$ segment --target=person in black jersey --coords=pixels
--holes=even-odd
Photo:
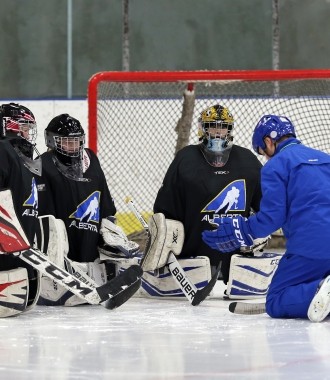
[[[41,175],[41,159],[33,160],[37,130],[37,125],[33,113],[25,106],[15,103],[8,103],[0,105],[0,190],[10,189],[16,214],[28,239],[31,246],[35,243],[39,225],[38,218],[38,210],[39,204],[37,191],[36,178]],[[14,315],[32,308],[36,302],[39,292],[39,276],[37,271],[20,259],[11,254],[5,255],[1,254],[0,259],[0,271],[1,284],[5,285],[1,293],[0,312],[0,317]],[[3,206],[0,211],[4,211]]]
[[[99,259],[98,247],[103,244],[102,233],[102,226],[103,220],[112,219],[107,221],[112,227],[116,208],[110,193],[105,176],[98,159],[93,151],[85,147],[85,133],[79,121],[68,114],[61,114],[52,119],[45,130],[45,140],[48,151],[41,155],[43,168],[42,178],[38,182],[38,191],[41,206],[40,211],[41,215],[51,215],[64,222],[69,248],[66,256],[71,260],[86,266],[85,271],[90,275],[90,266]],[[42,278],[42,286],[39,304],[54,305],[60,305],[64,304],[69,306],[75,304],[76,297],[71,298],[72,294],[64,289],[58,290],[58,286],[46,278]],[[96,263],[92,271],[96,271],[100,266]]]
[[[187,146],[178,152],[168,169],[154,203],[154,213],[164,213],[166,218],[180,221],[184,224],[185,238],[179,259],[200,256],[208,256],[212,267],[217,266],[222,259],[221,270],[224,283],[228,283],[231,256],[237,251],[226,254],[221,254],[204,243],[202,239],[202,232],[210,227],[209,223],[216,217],[241,215],[247,217],[253,212],[259,211],[261,196],[260,177],[261,163],[250,150],[233,144],[234,118],[226,107],[216,104],[202,111],[198,123],[200,144]]]

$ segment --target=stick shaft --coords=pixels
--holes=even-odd
[[[140,222],[144,229],[147,231],[149,230],[148,225],[144,218],[143,217],[138,211],[135,205],[131,199],[127,200],[126,201],[126,202],[131,211],[133,212],[135,216]]]

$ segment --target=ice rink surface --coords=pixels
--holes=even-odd
[[[109,379],[155,380],[162,379],[180,380],[185,379],[330,379],[330,319],[318,324],[303,320],[274,320],[264,314],[251,316],[231,314],[228,310],[229,302],[222,299],[223,285],[219,280],[212,298],[193,308],[186,300],[156,300],[133,298],[119,308],[112,311],[99,306],[88,305],[70,308],[62,307],[38,307],[17,317],[0,319],[1,332],[0,361],[0,379],[30,380]]]

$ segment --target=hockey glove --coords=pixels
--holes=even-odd
[[[222,253],[226,253],[234,251],[241,248],[249,247],[253,245],[253,238],[249,230],[249,227],[246,222],[247,219],[240,216],[236,217],[214,218],[214,224],[218,226],[216,230],[207,230],[202,233],[202,238],[205,243],[213,249],[220,251]]]
[[[131,258],[136,256],[140,254],[140,249],[138,244],[133,241],[129,241],[123,230],[109,219],[104,217],[101,224],[100,233],[105,243],[101,247],[105,252],[101,252],[110,256],[114,255],[120,257]]]

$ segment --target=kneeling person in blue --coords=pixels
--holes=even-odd
[[[267,162],[261,170],[262,199],[259,212],[247,219],[243,217],[225,218],[216,219],[217,229],[203,232],[203,239],[209,246],[222,252],[229,252],[237,248],[251,245],[254,239],[268,235],[282,227],[286,238],[286,251],[272,280],[266,299],[266,312],[273,318],[308,318],[314,322],[319,322],[328,316],[330,309],[330,251],[326,237],[330,230],[330,155],[303,145],[296,137],[295,129],[291,121],[286,116],[266,115],[261,118],[254,131],[252,139],[253,148],[257,153],[266,156]]]

